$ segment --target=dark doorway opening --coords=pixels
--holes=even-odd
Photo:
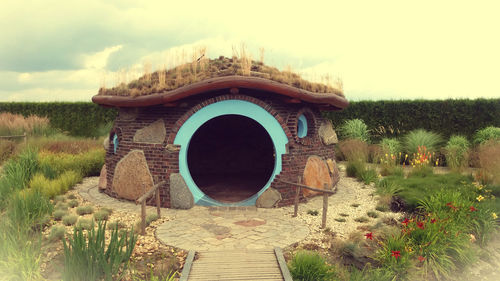
[[[250,118],[238,115],[222,115],[206,122],[195,132],[190,141],[187,153],[188,168],[192,178],[201,191],[210,197],[218,201],[228,203],[237,202],[247,199],[261,190],[268,181],[273,172],[275,163],[273,142],[266,130],[257,122]]]

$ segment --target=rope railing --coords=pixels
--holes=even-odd
[[[291,182],[283,180],[279,180],[280,182],[296,186],[296,191],[294,203],[294,213],[292,217],[296,217],[298,213],[298,206],[300,195],[301,191],[302,193],[302,188],[304,188],[312,191],[321,192],[323,196],[323,203],[322,222],[321,227],[323,230],[326,226],[327,215],[328,207],[328,196],[336,193],[333,191],[328,189],[332,189],[333,189],[333,186],[337,183],[335,182],[332,186],[332,188],[329,188],[329,184],[324,184],[324,189],[320,189],[301,184],[301,178],[300,175],[298,178],[298,182],[296,183]]]
[[[160,192],[159,188],[160,186],[165,184],[167,182],[163,181],[156,184],[148,191],[135,201],[136,205],[141,203],[141,234],[145,236],[146,220],[146,200],[152,196],[154,192],[156,196],[156,205],[158,217],[161,217],[160,198]]]

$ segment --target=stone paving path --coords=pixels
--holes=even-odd
[[[210,207],[196,206],[189,210],[179,210],[162,208],[162,215],[170,219],[158,227],[155,236],[165,244],[188,250],[204,251],[209,250],[243,250],[272,249],[276,247],[284,247],[304,239],[309,233],[309,228],[302,220],[283,214],[283,210],[275,209],[258,209],[254,207]],[[98,178],[86,178],[83,183],[75,186],[82,198],[98,206],[104,206],[115,210],[134,213],[140,213],[140,206],[128,201],[118,200],[99,192],[97,186]],[[148,207],[148,212],[155,212],[155,207]]]

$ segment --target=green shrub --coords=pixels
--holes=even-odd
[[[382,270],[391,274],[391,278],[387,280],[406,280],[408,272],[412,265],[412,263],[410,259],[410,255],[406,249],[406,241],[404,235],[389,236],[384,242],[383,240],[381,247],[377,250],[375,258],[382,266]]]
[[[451,168],[455,169],[462,168],[467,166],[467,159],[469,147],[469,143],[466,137],[460,136],[451,136],[445,148],[446,150],[446,159],[447,165]]]
[[[380,145],[383,151],[389,154],[397,155],[398,153],[402,151],[402,147],[400,142],[397,139],[393,138],[383,138],[380,143]]]
[[[369,221],[369,219],[363,216],[361,217],[356,218],[353,220],[360,223],[364,223]]]
[[[96,280],[113,280],[113,276],[117,276],[121,272],[122,274],[132,254],[137,238],[132,232],[123,232],[119,235],[118,228],[112,229],[110,241],[107,247],[105,242],[106,238],[106,224],[98,223],[97,230],[92,227],[85,236],[82,230],[75,229],[73,235],[67,243],[63,240],[65,259],[63,276],[63,280],[80,281],[87,280],[91,281]]]
[[[30,182],[30,188],[38,190],[48,197],[53,198],[57,195],[62,194],[68,191],[72,187],[79,182],[81,182],[82,178],[80,174],[71,170],[63,172],[60,176],[53,180],[47,178],[41,173],[35,175]],[[59,197],[64,199],[64,196]]]
[[[302,281],[325,281],[330,280],[335,277],[334,268],[326,263],[326,261],[317,253],[305,251],[301,251],[296,254],[291,261],[288,267],[292,276],[293,280]]]
[[[369,155],[369,148],[366,142],[356,139],[346,139],[348,140],[343,140],[339,142],[338,147],[342,155],[345,160],[350,161],[367,162]]]
[[[35,224],[46,215],[51,215],[53,211],[54,207],[49,200],[38,191],[28,190],[24,190],[19,192],[12,196],[10,201],[7,214],[12,222],[22,227],[29,227]]]
[[[92,206],[88,205],[84,206],[77,207],[76,212],[79,216],[80,215],[92,214],[94,210]]]
[[[109,222],[107,225],[108,229],[114,229],[116,228],[121,229],[126,227],[126,224],[121,221],[112,221],[114,222]]]
[[[77,199],[77,196],[74,194],[69,194],[67,197],[67,199],[74,200],[72,199]]]
[[[33,233],[29,228],[21,226],[16,222],[13,222],[7,219],[0,219],[0,269],[1,275],[0,279],[5,280],[17,280],[21,281],[28,280],[43,280],[41,273],[40,266],[42,260],[42,254],[45,255],[41,250],[41,235],[38,233]]]
[[[435,133],[431,132],[422,129],[418,129],[410,132],[404,137],[404,141],[405,151],[410,155],[416,154],[418,151],[418,147],[426,147],[427,152],[434,152],[438,151],[442,142],[441,136]]]
[[[63,195],[59,195],[54,197],[54,202],[56,203],[61,202],[65,202],[66,200],[65,196]]]
[[[108,211],[104,210],[100,210],[95,213],[94,214],[94,219],[97,221],[108,220],[110,213]]]
[[[74,208],[78,206],[79,204],[80,203],[76,200],[74,199],[70,201],[69,200],[68,205],[69,207]]]
[[[68,215],[67,211],[63,210],[58,210],[54,211],[53,215],[55,220],[57,221],[61,220],[64,216]]]
[[[338,222],[346,222],[346,219],[342,218],[335,218],[334,220]]]
[[[148,226],[154,221],[158,220],[159,218],[158,214],[154,213],[153,213],[146,215],[146,225],[148,225]]]
[[[356,178],[360,177],[361,173],[366,170],[366,165],[364,162],[356,161],[349,161],[347,164],[346,169],[346,173],[348,177],[356,177]]]
[[[58,241],[63,239],[65,234],[65,227],[61,226],[53,226],[48,237],[48,240],[52,242]]]
[[[362,181],[367,185],[371,183],[376,181],[378,176],[376,171],[374,169],[370,169],[368,168],[363,170],[359,173],[358,178]]]
[[[389,207],[386,205],[377,205],[375,209],[380,212],[387,212],[389,211]]]
[[[69,226],[73,225],[77,222],[78,218],[78,216],[74,215],[67,215],[62,217],[62,221],[64,225]]]
[[[369,132],[368,128],[364,121],[360,119],[352,119],[350,120],[346,120],[344,124],[339,128],[339,131],[343,139],[356,139],[360,140],[364,142],[369,142],[370,139]]]
[[[16,157],[6,162],[2,169],[2,175],[0,178],[0,210],[4,209],[11,195],[14,191],[23,189],[27,184],[31,178],[36,172],[38,168],[38,155],[36,151],[28,148],[24,150]]]
[[[378,218],[378,216],[379,216],[377,212],[372,211],[368,211],[367,214],[368,217],[374,218]]]
[[[482,144],[490,140],[499,141],[500,141],[500,127],[489,126],[488,127],[478,130],[474,136],[474,143],[478,144]]]
[[[49,167],[58,175],[70,170],[77,171],[82,176],[98,176],[103,165],[104,165],[105,151],[101,149],[94,149],[80,154],[56,153],[40,152],[40,167]]]
[[[81,230],[89,230],[93,228],[94,223],[92,219],[88,219],[80,218],[77,223],[75,227],[76,229]]]
[[[59,202],[61,203],[57,203],[55,207],[56,210],[62,210],[66,211],[68,209],[69,205],[66,203],[65,203]]]
[[[314,216],[316,216],[320,213],[316,210],[309,210],[308,209],[307,214]]]

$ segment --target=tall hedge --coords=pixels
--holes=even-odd
[[[500,99],[449,99],[447,100],[403,100],[381,101],[365,101],[351,102],[348,108],[342,111],[330,112],[324,112],[324,115],[331,119],[335,126],[340,126],[345,120],[349,119],[358,118],[364,120],[375,136],[379,138],[384,136],[376,135],[380,131],[381,127],[385,128],[388,136],[392,135],[396,137],[414,129],[421,128],[439,133],[446,138],[454,134],[461,134],[471,138],[474,133],[479,129],[488,126],[500,127]],[[389,128],[395,130],[394,134],[390,134]]]
[[[9,112],[23,115],[24,116],[35,115],[48,117],[52,126],[70,134],[76,136],[95,136],[97,128],[113,121],[117,115],[117,109],[105,108],[89,102],[56,102],[44,103],[22,102],[17,103],[11,102],[0,103],[0,112]]]
[[[377,140],[377,132],[383,127],[387,132],[391,128],[395,130],[394,136],[401,135],[411,130],[421,128],[434,131],[448,137],[453,134],[461,134],[470,138],[478,129],[488,126],[500,127],[500,99],[451,99],[449,100],[423,100],[365,101],[351,102],[348,108],[342,111],[324,112],[325,116],[331,119],[336,127],[340,126],[345,120],[357,118],[364,120]],[[83,136],[94,136],[96,128],[114,120],[117,115],[117,109],[104,108],[89,102],[58,102],[54,103],[0,103],[0,112],[9,112],[21,114],[25,116],[33,115],[46,116],[50,119],[53,126],[68,132],[72,135]],[[391,137],[391,133],[385,134]]]

